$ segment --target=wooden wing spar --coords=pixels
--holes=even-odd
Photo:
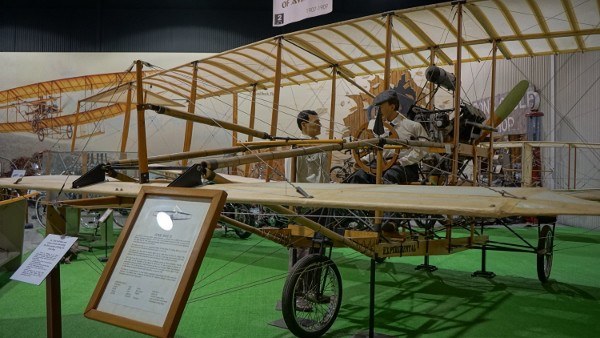
[[[430,65],[433,52],[436,65],[452,65],[463,62],[478,62],[492,59],[490,52],[495,44],[499,52],[498,58],[507,59],[600,50],[600,14],[598,1],[553,0],[531,0],[526,2],[513,0],[469,0],[460,2],[463,10],[463,26],[470,29],[459,39],[456,26],[458,2],[449,2],[387,12],[284,34],[230,50],[145,77],[144,83],[177,96],[189,98],[192,87],[196,88],[195,99],[250,91],[254,87],[259,90],[283,86],[298,85],[332,79],[334,73],[346,79],[352,79],[358,76],[386,73],[386,67],[402,69],[424,68]],[[460,44],[463,53],[456,53]],[[389,45],[385,42],[389,34]]]
[[[283,182],[251,182],[246,177],[244,183],[234,183],[203,186],[191,189],[214,189],[227,191],[228,202],[252,204],[297,206],[373,210],[442,215],[457,215],[493,218],[515,216],[600,215],[600,203],[582,199],[540,188],[496,188],[452,186],[372,185],[350,184],[321,184],[299,183],[295,184],[310,194],[313,198],[305,198],[298,194],[290,184]],[[74,189],[70,187],[78,176],[57,176],[32,176],[24,177],[16,184],[14,178],[0,178],[0,188],[29,189],[47,191],[58,191],[64,186],[63,192],[86,193],[107,196],[136,197],[143,184],[120,182],[113,179],[83,188]],[[150,186],[166,187],[168,183],[149,183]],[[238,176],[224,176],[234,182]]]

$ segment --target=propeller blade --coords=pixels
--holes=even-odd
[[[495,117],[492,122],[489,118],[483,124],[494,128],[501,124],[510,114],[515,108],[525,94],[529,86],[529,82],[526,80],[522,80],[510,91],[504,99],[498,106],[495,110]],[[482,141],[489,133],[490,131],[484,130],[479,138],[475,141],[475,145],[476,144]]]

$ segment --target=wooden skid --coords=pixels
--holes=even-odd
[[[307,227],[289,223],[288,228],[291,232],[293,247],[305,247],[315,245],[310,241],[314,236],[315,231]],[[379,241],[379,235],[375,232],[351,230],[345,230],[344,237],[360,245],[371,248],[377,245]],[[330,238],[333,242],[334,247],[345,247],[345,244],[335,238]]]
[[[421,256],[430,255],[445,255],[463,251],[470,248],[474,244],[484,244],[488,239],[488,235],[482,235],[480,236],[455,238],[447,239],[441,239],[429,240],[423,239],[399,241],[388,243],[381,243],[374,247],[373,249],[379,257]]]

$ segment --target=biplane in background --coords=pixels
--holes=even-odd
[[[40,82],[0,91],[0,110],[7,115],[0,124],[0,133],[29,132],[36,134],[40,142],[47,137],[58,139],[73,139],[74,133],[74,126],[97,122],[122,114],[126,106],[118,104],[103,106],[101,110],[96,110],[90,105],[86,106],[79,101],[75,107],[68,105],[72,100],[72,94],[81,91],[85,97],[97,91],[102,91],[123,81],[130,81],[134,76],[130,73],[114,73],[90,75]],[[96,135],[74,135],[83,138]],[[65,111],[65,109],[74,109],[74,111]]]
[[[485,267],[485,251],[494,249],[528,252],[535,256],[539,281],[547,282],[552,268],[555,219],[560,215],[600,215],[599,203],[542,188],[490,187],[489,172],[480,173],[481,158],[491,159],[491,146],[482,146],[483,135],[491,132],[511,111],[521,98],[528,83],[520,83],[496,109],[492,100],[489,118],[460,99],[462,62],[489,59],[492,63],[492,85],[495,81],[496,51],[500,51],[505,58],[542,55],[563,51],[556,41],[545,46],[533,42],[539,40],[574,39],[582,51],[598,48],[596,39],[600,32],[597,28],[558,30],[545,24],[537,13],[542,5],[540,0],[529,2],[533,24],[543,33],[524,35],[506,8],[512,1],[469,1],[387,13],[284,35],[146,76],[142,74],[145,63],[137,60],[135,82],[126,83],[86,99],[92,103],[117,98],[116,104],[124,104],[126,114],[135,106],[137,113],[138,159],[117,160],[99,165],[81,177],[47,176],[0,180],[0,187],[101,195],[105,197],[63,201],[61,207],[123,207],[131,204],[143,186],[225,190],[229,203],[261,205],[286,218],[290,224],[284,228],[256,228],[224,214],[220,220],[288,247],[316,247],[321,253],[303,257],[290,272],[282,292],[282,310],[287,327],[297,336],[312,337],[324,335],[336,319],[342,300],[342,281],[337,266],[325,252],[337,246],[349,247],[371,258],[371,296],[374,292],[375,261],[390,257],[424,256],[423,269],[434,269],[429,263],[429,256],[450,254],[469,249],[482,249],[482,265],[480,275],[492,277]],[[423,185],[368,185],[249,181],[245,178],[218,173],[223,170],[258,163],[266,165],[266,181],[272,180],[273,161],[315,153],[350,150],[360,158],[367,151],[376,153],[378,182],[387,164],[380,155],[384,148],[426,147],[439,158],[428,175],[446,177],[436,182],[446,184],[434,187],[428,178]],[[358,86],[367,101],[371,96],[391,87],[392,61],[407,69],[433,67],[443,73],[432,64],[455,66],[454,76],[441,77],[429,76],[428,91],[414,91],[412,112],[429,126],[431,141],[402,140],[370,134],[365,125],[368,114],[361,105],[350,118],[355,138],[349,140],[335,139],[335,89],[338,76],[351,84],[358,75],[383,74],[383,85],[372,93]],[[332,86],[329,138],[321,141],[301,140],[278,136],[278,116],[285,110],[280,98],[281,87],[331,80]],[[148,157],[145,117],[148,111],[186,120],[183,152]],[[485,226],[513,216],[536,217],[539,240],[518,245],[506,245],[492,241],[485,232]],[[231,131],[234,146],[230,148],[190,151],[193,122]],[[232,122],[204,116],[197,108],[199,100],[224,96],[232,97]],[[257,90],[273,89],[269,133],[254,129]],[[338,210],[333,219],[352,219],[352,226],[342,222],[324,226],[284,206],[314,209]],[[155,97],[166,96],[173,102],[183,98],[189,103],[187,111],[149,102],[144,94],[154,92]],[[440,87],[451,90],[454,102],[450,110],[435,107],[434,94]],[[248,128],[238,122],[238,95],[249,94],[250,110]],[[398,231],[387,232],[378,227],[386,213],[392,213],[405,220]],[[183,170],[182,174],[169,182],[151,181],[149,171],[171,169]],[[309,301],[313,310],[305,313],[296,309],[296,299],[301,295]],[[432,21],[439,27],[429,31],[419,23]],[[291,146],[297,148],[251,153],[256,150]],[[502,27],[513,33],[501,37],[493,27]],[[138,170],[135,178],[125,175],[124,170]],[[468,39],[462,36],[464,26],[471,27]],[[468,162],[473,166],[472,176],[465,174]],[[373,330],[373,307],[371,303],[370,326]],[[248,135],[248,141],[240,141],[239,134]],[[177,165],[155,166],[178,161]],[[195,164],[188,166],[189,159],[195,159]],[[483,58],[482,50],[492,55]],[[253,137],[267,141],[254,142]],[[463,11],[472,14],[463,18]],[[426,105],[420,101],[428,96]],[[530,164],[524,173],[532,171]]]
[[[47,124],[62,113],[62,109],[60,107],[60,98],[49,96],[47,97],[43,97],[33,100],[18,101],[14,103],[0,107],[0,109],[5,109],[7,110],[14,109],[14,115],[22,117],[26,123],[30,123],[30,131],[38,136],[39,141],[43,141],[46,136],[65,133],[66,138],[70,139],[72,136],[72,125],[60,126],[54,126],[54,123]]]

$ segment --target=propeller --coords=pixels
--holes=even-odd
[[[483,124],[490,127],[494,128],[501,124],[510,114],[518,104],[522,98],[525,94],[529,86],[529,82],[526,80],[522,80],[508,93],[504,99],[498,106],[495,110],[495,116],[492,122],[489,117]],[[477,144],[483,140],[489,133],[490,131],[484,130],[481,135],[473,144]]]

